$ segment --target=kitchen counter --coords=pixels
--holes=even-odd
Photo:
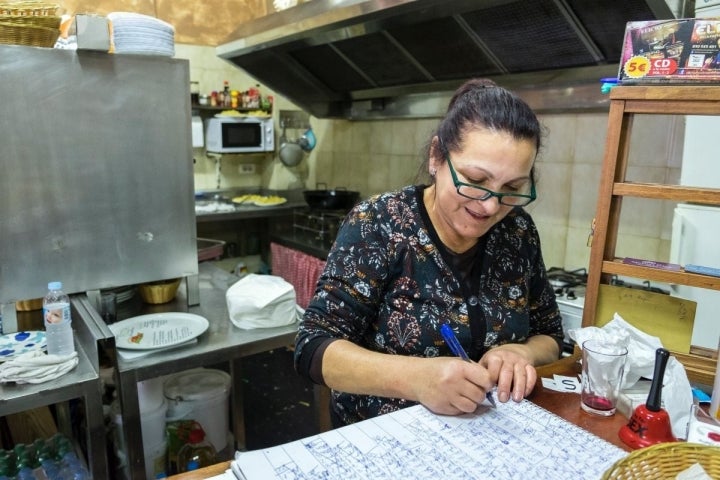
[[[293,228],[294,216],[294,211],[298,209],[307,209],[308,206],[304,199],[302,190],[274,191],[263,191],[258,194],[267,195],[278,195],[289,199],[286,203],[274,206],[234,205],[230,202],[231,198],[248,193],[256,193],[243,190],[226,190],[199,194],[196,200],[196,223],[202,227],[203,235],[213,236],[223,232],[222,224],[257,219],[269,219],[266,229],[267,235],[263,236],[263,241],[272,242],[300,251],[317,258],[325,260],[330,249],[333,239],[319,239],[311,232],[297,231]],[[216,228],[212,229],[205,228],[212,224],[217,224]],[[219,211],[202,211],[215,208]],[[231,230],[235,227],[228,226]]]
[[[242,449],[245,443],[245,433],[242,394],[242,380],[240,376],[240,362],[243,357],[293,344],[297,329],[297,323],[282,327],[250,330],[239,329],[230,321],[225,298],[226,290],[237,278],[207,262],[199,263],[198,285],[200,305],[188,307],[185,287],[189,279],[184,279],[174,300],[163,305],[145,305],[142,312],[133,312],[133,315],[164,312],[187,312],[205,317],[209,322],[209,329],[198,337],[197,343],[172,349],[156,352],[140,358],[127,359],[115,350],[114,338],[95,311],[93,315],[95,322],[102,325],[109,335],[106,347],[115,365],[123,418],[123,429],[128,450],[128,463],[132,478],[144,478],[145,474],[137,382],[194,368],[211,366],[228,362],[232,379],[231,398],[232,428],[237,448]],[[118,320],[122,320],[119,307]]]
[[[301,190],[283,190],[279,191],[271,190],[234,189],[196,193],[196,222],[203,223],[207,222],[241,220],[248,219],[273,217],[291,215],[295,208],[307,206]],[[286,198],[287,202],[279,205],[269,206],[260,206],[249,204],[242,204],[236,205],[232,203],[232,198],[245,194],[274,195]]]
[[[291,231],[287,232],[279,232],[271,233],[269,237],[270,241],[302,252],[325,261],[330,249],[330,245],[314,237],[311,233],[303,232],[296,232]]]

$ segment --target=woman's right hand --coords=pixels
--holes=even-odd
[[[415,382],[416,396],[417,400],[434,413],[448,415],[455,415],[474,412],[479,404],[485,400],[487,392],[493,388],[493,382],[487,369],[474,362],[469,362],[453,357],[437,357],[419,360],[425,363],[416,373]]]

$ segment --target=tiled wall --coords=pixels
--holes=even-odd
[[[215,189],[220,177],[220,189],[241,186],[261,186],[275,189],[294,188],[315,188],[320,181],[330,188],[340,187],[359,191],[364,196],[400,187],[415,182],[423,157],[423,151],[437,123],[436,119],[352,122],[311,118],[311,123],[318,140],[317,148],[298,167],[286,168],[279,161],[277,154],[223,157],[220,176],[216,176],[216,159],[205,157],[200,149],[195,151],[195,174],[196,190]],[[528,207],[540,230],[546,265],[573,269],[587,267],[590,249],[587,243],[596,206],[607,126],[607,113],[566,113],[540,116],[548,132],[538,162],[538,200]],[[633,181],[652,182],[671,182],[679,178],[677,140],[682,133],[673,116],[639,117],[635,124],[628,175]],[[668,261],[672,205],[627,198],[624,204],[617,255]],[[177,46],[177,56],[190,59],[191,79],[200,81],[202,91],[218,88],[226,78],[235,86],[254,85],[254,81],[238,69],[216,57],[211,47]],[[247,176],[238,174],[239,163],[254,162],[259,174]],[[276,94],[275,120],[279,109],[299,109],[294,105]]]

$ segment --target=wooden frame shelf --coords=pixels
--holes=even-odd
[[[612,261],[603,261],[602,268],[604,274],[621,275],[639,278],[646,278],[665,283],[679,284],[708,289],[716,290],[720,290],[720,277],[716,277],[688,272],[682,271],[675,271],[656,268],[633,265],[622,263],[622,259],[616,259]]]
[[[613,274],[720,291],[720,277],[627,264],[615,254],[623,197],[630,197],[720,206],[720,188],[704,188],[688,186],[628,182],[626,178],[634,114],[683,115],[720,115],[720,86],[618,86],[611,90],[606,146],[602,169],[590,258],[582,327],[595,325],[600,284],[610,284]],[[671,352],[684,365],[690,380],[712,385],[715,373],[717,352],[701,348],[692,347],[690,353]]]
[[[618,196],[629,196],[643,198],[669,200],[700,203],[706,205],[720,205],[720,189],[713,189],[672,185],[636,183],[625,183],[619,182],[613,184],[613,190],[612,194]]]

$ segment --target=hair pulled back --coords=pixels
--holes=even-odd
[[[536,151],[540,151],[542,130],[539,122],[534,112],[522,99],[488,79],[471,79],[457,89],[450,101],[446,115],[439,125],[435,134],[439,140],[438,145],[431,141],[430,154],[437,153],[444,160],[449,152],[462,149],[465,134],[475,128],[481,128],[508,133],[515,139],[535,141]],[[432,148],[437,148],[438,152],[433,152]]]

